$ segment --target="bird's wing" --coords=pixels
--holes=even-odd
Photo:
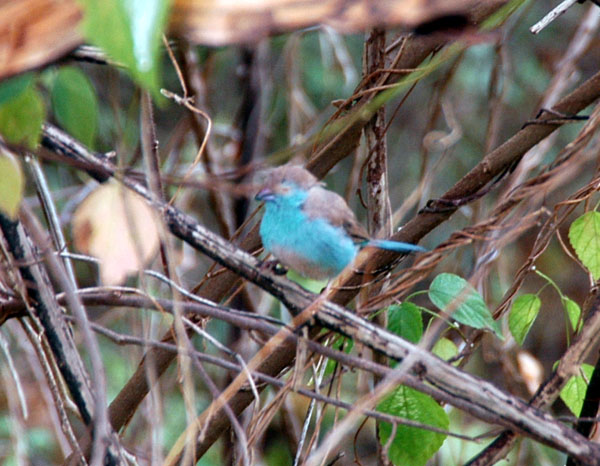
[[[303,206],[303,210],[311,219],[323,218],[333,225],[344,229],[354,240],[363,241],[368,239],[368,234],[364,227],[358,222],[354,214],[345,201],[341,196],[320,186],[315,186],[309,190],[308,196]]]

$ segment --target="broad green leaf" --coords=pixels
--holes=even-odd
[[[159,86],[159,72],[158,67],[161,36],[165,28],[170,0],[79,0],[84,8],[83,28],[86,39],[104,49],[114,60],[125,65],[136,81],[144,87],[150,89],[157,97]]]
[[[574,221],[569,228],[569,240],[579,259],[590,272],[596,281],[600,276],[600,213],[593,211],[586,213]]]
[[[577,332],[580,330],[581,326],[580,318],[581,314],[581,310],[579,305],[574,301],[567,297],[563,297],[563,304],[567,313],[568,318],[571,325],[574,331]]]
[[[581,369],[585,377],[581,375],[574,376],[569,379],[561,391],[560,397],[575,416],[579,416],[581,412],[587,389],[588,383],[592,375],[594,368],[592,365],[586,364],[582,364]]]
[[[41,134],[42,126],[45,116],[45,109],[42,98],[32,84],[16,97],[5,102],[0,107],[0,134],[9,142],[15,144],[21,144],[31,149],[35,149],[39,142]]]
[[[434,399],[427,395],[405,386],[399,386],[387,397],[378,404],[376,410],[443,429],[448,429],[449,421],[447,414]],[[409,466],[418,466],[425,465],[429,459],[438,451],[447,436],[418,428],[397,425],[396,434],[389,447],[388,451],[390,460],[396,465]],[[381,421],[379,432],[379,441],[382,446],[386,446],[393,430],[391,424]]]
[[[23,195],[24,180],[20,165],[13,155],[0,150],[0,211],[12,219],[16,218]]]
[[[444,337],[438,340],[432,349],[432,353],[442,359],[446,361],[458,355],[458,349],[454,342],[449,339]]]
[[[34,75],[31,73],[26,73],[14,77],[4,81],[0,83],[0,105],[19,96],[22,92],[32,84]]]
[[[513,336],[519,345],[522,345],[524,340],[535,320],[539,312],[541,305],[541,300],[536,294],[526,294],[518,297],[513,304],[509,316],[509,328]]]
[[[438,308],[452,316],[456,321],[475,328],[488,328],[495,332],[499,338],[503,338],[498,324],[494,319],[480,294],[465,280],[457,275],[446,273],[442,273],[435,278],[430,286],[428,294],[430,299]]]
[[[410,302],[404,302],[399,305],[391,305],[388,309],[388,330],[405,339],[413,343],[418,343],[423,333],[423,322],[421,312],[418,306]]]
[[[75,67],[62,67],[56,75],[51,92],[52,108],[59,123],[71,134],[87,146],[93,146],[98,126],[98,103],[95,91],[90,81],[85,74]]]

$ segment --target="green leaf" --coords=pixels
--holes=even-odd
[[[567,297],[563,297],[563,304],[567,313],[568,318],[571,325],[574,331],[577,332],[580,330],[581,326],[580,318],[581,314],[581,310],[579,305],[574,301]]]
[[[567,382],[561,391],[560,397],[575,416],[579,416],[581,412],[587,389],[588,383],[592,375],[594,368],[592,365],[586,364],[582,364],[581,369],[584,375],[579,375],[571,377]]]
[[[15,219],[19,209],[19,206],[23,196],[24,182],[23,174],[19,163],[12,154],[0,150],[0,177],[0,211],[12,219]]]
[[[579,259],[589,271],[596,281],[600,276],[600,213],[594,211],[588,212],[577,219],[572,223],[569,229],[569,240]]]
[[[14,77],[4,81],[0,85],[0,105],[19,96],[22,92],[32,84],[34,75],[31,73],[26,73]]]
[[[519,345],[522,345],[524,340],[535,320],[539,312],[541,305],[541,300],[536,294],[526,294],[518,297],[513,304],[509,316],[509,328],[513,336]]]
[[[97,132],[98,122],[98,103],[95,90],[87,76],[77,68],[71,67],[63,67],[58,72],[52,87],[51,94],[52,108],[59,123],[71,134],[89,147],[93,146]]]
[[[399,305],[391,305],[388,309],[388,330],[405,339],[415,344],[419,342],[423,333],[423,324],[421,312],[418,306],[410,302],[404,302]]]
[[[444,360],[447,361],[454,357],[458,355],[458,349],[454,342],[449,339],[444,337],[438,340],[432,349],[432,353]]]
[[[170,0],[79,0],[84,8],[83,28],[86,39],[105,50],[114,60],[125,65],[136,81],[157,96],[159,87],[159,72],[158,67],[161,36],[166,25],[167,16]]]
[[[45,116],[45,110],[42,98],[32,84],[16,97],[7,101],[0,106],[0,134],[9,142],[15,144],[21,144],[31,149],[35,149],[39,142],[41,134],[42,126]]]
[[[465,280],[457,275],[446,273],[442,273],[435,278],[430,286],[428,294],[430,299],[439,309],[450,314],[456,321],[475,328],[487,328],[495,332],[500,339],[503,339],[499,325],[494,319],[480,294]]]
[[[449,421],[447,414],[433,398],[408,387],[401,386],[396,389],[377,406],[378,411],[426,424],[443,429],[448,429]],[[408,426],[397,425],[396,434],[389,447],[388,451],[390,460],[396,465],[411,466],[418,466],[425,465],[429,459],[438,451],[446,438],[446,435]],[[392,434],[392,425],[381,421],[379,431],[379,442],[385,447]]]

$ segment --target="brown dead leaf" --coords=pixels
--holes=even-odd
[[[75,0],[1,0],[0,8],[0,79],[52,62],[72,49],[82,42],[82,37],[77,27],[82,17],[81,10]]]
[[[342,32],[354,32],[377,26],[398,26],[413,28],[440,18],[466,16],[478,0],[236,0],[175,0],[171,9],[169,33],[200,44],[223,45],[245,42],[253,42],[272,34],[291,31],[319,24],[328,24]],[[76,0],[0,0],[0,79],[53,62],[84,41],[78,29],[83,12]]]
[[[157,221],[154,213],[142,198],[116,183],[110,182],[101,185],[88,196],[76,209],[73,220],[73,235],[76,248],[83,253],[92,255],[100,260],[100,277],[103,284],[114,285],[123,283],[128,275],[136,272],[155,255],[159,244]]]
[[[476,0],[236,0],[175,0],[171,17],[171,31],[197,43],[219,45],[255,41],[272,34],[295,30],[319,24],[327,24],[342,32],[355,32],[376,26],[401,26],[412,28],[445,16],[467,15],[468,9],[476,4]]]

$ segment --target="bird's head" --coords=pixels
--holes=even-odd
[[[307,191],[313,187],[321,184],[310,172],[300,166],[294,165],[285,165],[274,169],[269,172],[266,177],[262,189],[256,194],[255,199],[260,201],[271,202],[279,198],[295,195],[299,191]]]

